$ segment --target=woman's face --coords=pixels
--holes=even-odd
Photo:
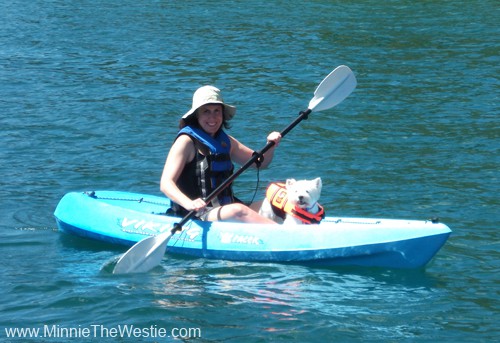
[[[200,107],[197,112],[197,119],[200,126],[204,131],[213,136],[215,135],[220,128],[223,122],[223,106],[220,104],[207,104]]]

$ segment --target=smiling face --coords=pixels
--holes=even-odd
[[[213,136],[215,135],[220,128],[223,122],[223,106],[220,104],[207,104],[198,108],[197,113],[197,119],[200,126],[204,131]]]

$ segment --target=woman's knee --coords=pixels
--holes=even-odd
[[[229,204],[230,208],[231,216],[234,217],[240,218],[248,215],[251,210],[246,205],[239,203],[234,203],[230,205]]]

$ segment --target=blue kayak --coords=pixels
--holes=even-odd
[[[326,217],[319,225],[309,225],[251,224],[231,222],[206,222],[195,220],[190,221],[170,239],[166,252],[205,258],[241,261],[291,263],[324,266],[351,265],[396,268],[417,268],[425,266],[445,243],[451,231],[445,224],[433,221],[386,219]],[[60,201],[54,213],[59,230],[68,233],[87,238],[125,246],[131,246],[144,238],[171,230],[174,224],[179,222],[182,218],[166,215],[171,203],[168,198],[151,195],[117,191],[96,191],[94,192],[72,192],[65,195]]]

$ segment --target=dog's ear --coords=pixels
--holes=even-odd
[[[321,190],[322,186],[322,181],[320,177],[319,177],[314,180],[316,184],[316,185],[318,188],[318,190]]]
[[[287,188],[289,186],[291,186],[296,183],[296,180],[294,179],[288,179],[286,180],[286,184]]]

